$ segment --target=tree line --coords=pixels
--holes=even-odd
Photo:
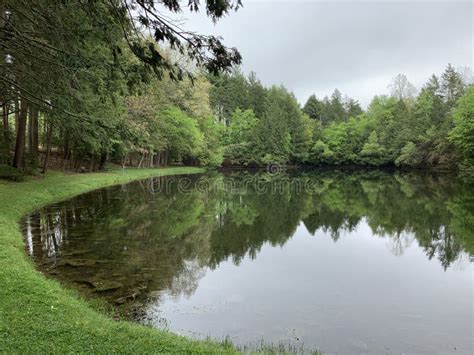
[[[320,99],[312,94],[301,109],[293,94],[280,85],[265,89],[252,73],[247,79],[240,72],[219,77],[211,88],[211,104],[219,119],[227,125],[223,139],[225,146],[224,159],[232,164],[256,165],[272,163],[323,165],[353,165],[457,168],[462,167],[472,167],[474,160],[474,92],[472,80],[449,64],[439,77],[433,74],[417,95],[414,87],[403,74],[397,75],[389,85],[390,95],[374,96],[366,111],[362,109],[358,101],[343,95],[337,88],[331,96]]]
[[[56,0],[5,0],[0,7],[0,71],[0,96],[2,123],[0,138],[0,164],[28,172],[45,171],[50,167],[72,170],[97,170],[112,162],[123,166],[152,167],[173,164],[217,166],[226,165],[260,166],[269,164],[322,165],[391,165],[421,167],[472,167],[474,160],[474,94],[471,82],[449,64],[440,77],[433,75],[417,95],[415,89],[402,74],[390,84],[391,95],[375,97],[365,111],[355,99],[345,97],[336,89],[330,97],[319,99],[312,94],[302,108],[293,94],[282,86],[265,87],[253,72],[246,77],[235,67],[241,63],[241,56],[235,48],[226,48],[218,37],[200,35],[184,30],[161,15],[161,8],[178,13],[183,7],[177,0],[163,2],[126,0],[65,2]],[[240,6],[240,1],[224,1],[202,4],[210,18],[214,21]],[[199,2],[191,1],[187,4],[192,11],[199,11]]]

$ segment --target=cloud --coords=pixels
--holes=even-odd
[[[473,54],[473,4],[469,1],[377,1],[345,1],[255,1],[243,0],[244,7],[235,13],[231,14],[214,25],[204,14],[185,14],[188,20],[185,27],[198,32],[223,36],[227,46],[236,46],[244,57],[243,68],[244,72],[254,71],[266,85],[281,84],[294,92],[302,104],[311,93],[315,93],[320,97],[330,94],[336,88],[366,105],[374,95],[386,93],[389,80],[399,73],[404,73],[419,89],[432,73],[441,73],[448,62],[458,66],[472,66]]]

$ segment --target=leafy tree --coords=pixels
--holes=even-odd
[[[380,145],[376,131],[372,131],[362,149],[360,155],[363,161],[368,164],[373,165],[381,165],[387,162],[385,153],[384,148]]]
[[[170,152],[171,156],[175,159],[197,157],[202,151],[204,138],[198,127],[197,121],[188,116],[178,108],[172,107],[163,111],[161,115],[162,119],[159,124],[160,128],[167,140],[166,150]]]
[[[311,163],[316,164],[325,164],[332,163],[333,161],[334,153],[330,150],[329,146],[320,139],[318,139],[311,148],[310,152],[310,156],[309,159]]]
[[[230,126],[228,128],[228,144],[225,148],[225,158],[230,162],[236,164],[247,164],[256,161],[257,132],[256,132],[259,121],[252,110],[247,110],[243,111],[238,108],[233,114]]]
[[[449,134],[449,140],[454,144],[461,154],[463,164],[470,166],[474,165],[474,87],[471,87],[465,96],[460,99],[456,107],[454,114],[454,127]]]
[[[349,139],[348,133],[347,126],[343,121],[338,123],[333,123],[324,130],[323,131],[323,141],[328,145],[329,149],[332,153],[332,159],[331,163],[336,164],[342,164],[346,162],[350,162],[353,157],[349,157],[350,153],[346,151],[346,147]]]
[[[247,110],[243,111],[238,108],[234,113],[232,117],[231,123],[228,129],[229,131],[229,144],[235,144],[254,141],[255,137],[255,130],[258,124],[258,119],[255,114],[252,110]]]
[[[223,161],[224,147],[223,149],[221,140],[223,135],[223,129],[222,125],[216,123],[215,119],[211,116],[207,117],[207,118],[199,120],[200,131],[202,132],[204,139],[202,152],[197,155],[198,160],[200,164],[209,166],[213,167],[217,167],[221,165]]]
[[[401,165],[404,166],[415,166],[419,165],[422,161],[422,156],[413,142],[409,142],[405,144],[405,145],[401,150],[401,152],[398,158],[396,159],[395,164],[399,166]]]

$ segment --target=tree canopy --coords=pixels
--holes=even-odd
[[[292,92],[283,86],[264,86],[253,71],[247,76],[240,69],[241,57],[236,48],[226,48],[219,37],[194,33],[173,22],[167,14],[176,14],[186,8],[192,11],[204,10],[212,22],[242,6],[239,0],[181,2],[177,0],[159,2],[148,0],[70,1],[6,0],[1,3],[0,34],[1,38],[0,91],[2,124],[0,162],[30,172],[51,167],[75,170],[97,170],[112,162],[124,166],[154,167],[173,163],[180,164],[219,166],[223,164],[261,166],[272,164],[311,165],[346,165],[420,167],[471,168],[473,163],[472,130],[472,80],[450,64],[440,76],[433,75],[418,92],[405,75],[399,73],[389,84],[390,95],[375,96],[365,111],[356,99],[349,97],[336,88],[330,96],[321,99],[311,94],[302,107]]]

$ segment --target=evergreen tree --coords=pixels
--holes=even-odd
[[[289,127],[289,115],[287,103],[287,94],[286,90],[280,87],[273,86],[267,93],[267,98],[265,112],[263,117],[260,121],[257,129],[258,139],[258,149],[259,159],[263,164],[284,163],[288,161],[289,156],[291,149],[291,137]]]
[[[465,86],[461,76],[450,63],[441,77],[441,92],[448,107],[453,108],[457,100],[464,94],[465,90]]]
[[[312,94],[308,99],[305,104],[303,108],[303,112],[307,115],[314,120],[318,120],[322,125],[323,115],[323,103],[317,99],[316,95]]]
[[[341,92],[337,89],[336,88],[331,96],[329,108],[329,113],[328,121],[331,122],[337,122],[346,121],[347,119],[347,114],[344,105]]]
[[[361,114],[363,113],[363,111],[358,101],[351,98],[346,98],[344,102],[344,107],[348,118],[352,117],[356,117]]]
[[[248,86],[249,104],[249,108],[253,110],[253,111],[257,117],[262,117],[264,113],[265,107],[266,94],[266,90],[258,79],[255,73],[251,72],[248,78]]]

